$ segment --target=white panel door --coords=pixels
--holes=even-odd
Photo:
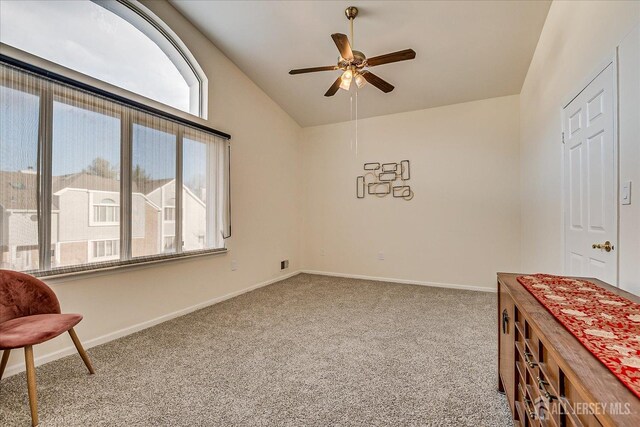
[[[614,101],[614,66],[610,63],[563,111],[564,146],[565,268],[568,275],[595,277],[611,284],[617,285],[617,182],[615,173],[616,165]]]

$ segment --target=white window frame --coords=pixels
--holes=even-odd
[[[38,236],[40,251],[40,267],[28,272],[40,277],[52,277],[86,273],[97,269],[130,266],[146,263],[152,263],[181,258],[223,253],[227,251],[225,244],[200,250],[183,250],[182,245],[178,244],[174,253],[160,253],[154,256],[132,258],[131,253],[132,236],[131,231],[132,203],[131,166],[131,128],[136,121],[137,111],[144,115],[152,115],[177,124],[179,129],[193,129],[210,135],[224,142],[225,161],[224,166],[216,165],[225,176],[225,203],[218,214],[226,219],[222,236],[224,240],[231,236],[231,213],[229,192],[230,188],[230,154],[229,135],[211,128],[207,125],[177,112],[166,112],[162,109],[144,104],[135,99],[127,98],[117,91],[106,91],[100,87],[88,84],[89,78],[74,79],[56,72],[60,67],[50,63],[51,70],[38,66],[44,61],[34,60],[35,64],[24,62],[25,55],[8,55],[3,51],[0,59],[4,66],[14,67],[27,73],[34,73],[39,78],[56,84],[38,83],[37,92],[40,99],[39,146],[41,161],[39,167],[40,185],[43,190],[40,196],[42,208],[39,214]],[[87,256],[87,263],[70,266],[56,266],[61,253],[56,251],[56,259],[52,261],[49,247],[52,238],[51,227],[52,199],[53,195],[51,186],[52,174],[52,141],[53,103],[56,85],[65,85],[108,100],[129,111],[121,117],[121,152],[130,154],[121,156],[120,219],[120,257],[98,266],[92,265],[93,257]],[[182,191],[176,191],[176,208],[175,229],[177,243],[182,241],[182,211]],[[183,130],[177,133],[176,188],[182,188],[182,146]],[[92,221],[93,212],[89,208],[89,220]],[[88,256],[91,250],[87,244]]]
[[[98,262],[116,260],[120,259],[121,248],[120,247],[120,239],[96,239],[92,240],[88,240],[88,254],[87,258],[89,263],[94,262]],[[111,248],[116,247],[116,252],[109,255],[96,255],[95,250],[100,243],[104,243],[104,250],[106,254],[106,250],[107,242],[110,242]]]
[[[169,222],[167,223],[175,222],[176,209],[175,206],[166,206],[163,208],[164,212],[164,222]],[[167,214],[171,213],[171,215]]]
[[[162,207],[163,213],[163,222],[168,223],[174,223],[176,218],[176,201],[175,197],[169,199],[169,201],[173,200],[173,203],[171,204],[168,203]],[[172,212],[172,219],[167,219],[167,212]],[[164,198],[164,193],[162,197]]]
[[[208,80],[207,76],[195,57],[174,31],[147,7],[136,0],[89,0],[110,11],[128,22],[144,34],[158,46],[174,65],[189,86],[190,94],[190,101],[189,112],[187,112],[120,87],[87,75],[6,44],[0,42],[0,51],[5,55],[94,87],[124,97],[152,108],[191,120],[208,119]]]
[[[119,204],[120,194],[115,197],[107,195],[115,193],[105,193],[104,197],[98,191],[90,190],[89,205],[90,205],[89,212],[89,226],[95,227],[108,226],[119,226],[120,222],[120,202]],[[95,209],[100,207],[110,208],[114,208],[117,220],[113,221],[104,221],[96,220],[95,213]],[[110,199],[114,202],[113,204],[103,203],[105,199]]]
[[[190,101],[189,113],[207,119],[206,102],[206,96],[208,85],[208,81],[204,72],[182,41],[166,24],[149,9],[136,0],[91,0],[127,21],[153,41],[167,56],[176,67],[189,86],[190,94]]]

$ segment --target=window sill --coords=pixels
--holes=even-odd
[[[110,256],[107,256],[103,257],[91,257],[89,260],[88,264],[98,264],[108,262],[112,262],[119,261],[119,259],[117,255],[116,257]]]
[[[221,249],[209,249],[169,255],[160,255],[151,259],[147,258],[130,260],[119,263],[122,261],[112,262],[106,262],[102,265],[97,263],[80,268],[68,267],[55,268],[49,271],[28,271],[24,273],[33,275],[42,280],[57,282],[59,278],[61,283],[66,279],[75,280],[87,277],[98,276],[151,267],[157,264],[172,263],[201,257],[226,254],[229,249],[223,248]]]

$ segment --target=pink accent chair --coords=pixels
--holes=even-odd
[[[33,346],[49,340],[65,332],[69,333],[78,352],[89,370],[90,374],[94,374],[94,369],[73,328],[84,318],[79,314],[61,314],[58,299],[52,290],[43,282],[29,275],[9,270],[0,270],[0,350],[4,350],[0,364],[0,380],[9,358],[10,350],[24,347],[29,398],[32,421],[32,426],[38,426],[37,400]]]

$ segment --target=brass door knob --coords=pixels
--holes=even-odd
[[[611,241],[606,241],[605,243],[601,244],[593,244],[592,247],[594,249],[603,249],[607,252],[611,252],[614,248],[614,246],[609,242]]]

